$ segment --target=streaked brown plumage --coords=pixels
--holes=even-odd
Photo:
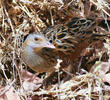
[[[69,70],[71,73],[73,69],[74,70],[73,66],[73,62],[78,58],[83,50],[88,47],[88,45],[94,41],[101,40],[99,39],[104,39],[104,37],[108,37],[108,35],[98,34],[93,33],[92,31],[95,27],[96,23],[95,20],[91,19],[77,18],[73,18],[68,24],[62,25],[62,24],[49,27],[39,33],[37,32],[38,33],[29,34],[23,45],[22,52],[22,58],[25,63],[36,72],[51,72],[55,70],[54,66],[57,64],[57,59],[62,59],[63,61],[61,65],[62,67],[66,67],[69,66]]]

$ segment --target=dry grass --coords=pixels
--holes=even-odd
[[[20,57],[20,53],[22,45],[24,38],[24,36],[32,32],[39,31],[49,26],[59,24],[63,24],[67,22],[72,18],[76,16],[83,17],[88,16],[90,15],[84,15],[84,7],[86,8],[84,4],[81,0],[49,0],[0,0],[0,54],[0,88],[1,86],[0,93],[1,98],[8,91],[13,87],[13,91],[17,94],[18,99],[17,97],[17,100],[25,100],[30,98],[33,100],[39,100],[43,99],[45,100],[49,99],[54,100],[71,100],[69,99],[76,100],[109,100],[110,98],[110,89],[109,85],[104,84],[105,80],[105,75],[110,73],[109,72],[109,61],[103,64],[100,61],[101,65],[96,63],[95,67],[92,72],[93,73],[84,71],[87,74],[81,75],[77,75],[71,79],[71,80],[64,83],[63,82],[57,85],[52,85],[49,87],[45,89],[41,88],[36,91],[34,91],[34,87],[39,88],[38,87],[38,85],[36,86],[32,80],[33,84],[29,83],[24,83],[23,75],[24,73],[24,67],[26,71],[26,67],[23,63]],[[94,13],[97,13],[99,17],[102,17],[107,25],[107,29],[109,34],[110,32],[110,27],[108,23],[107,22],[107,18],[108,18],[110,22],[110,1],[108,0],[90,0],[90,2],[93,6],[98,8],[94,10]],[[107,48],[107,54],[110,55],[109,43],[108,39],[106,44],[104,48]],[[102,56],[102,50],[101,52],[97,52],[99,53],[99,57]],[[106,77],[109,81],[106,82],[110,84],[110,83],[109,77]],[[104,66],[102,70],[101,69],[102,66]],[[88,11],[89,13],[92,11]],[[31,89],[27,88],[30,87]],[[100,68],[101,71],[99,71]],[[104,70],[106,69],[107,71]]]

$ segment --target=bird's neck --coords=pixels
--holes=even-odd
[[[22,57],[25,62],[29,65],[31,62],[31,66],[37,65],[38,63],[38,65],[42,63],[44,59],[38,54],[40,53],[35,53],[34,50],[35,49],[29,46],[28,45],[25,49],[24,47],[23,54],[24,55],[26,55]]]

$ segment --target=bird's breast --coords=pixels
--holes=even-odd
[[[32,69],[36,72],[47,72],[54,71],[55,70],[54,66],[55,66],[57,62],[55,61],[58,59],[54,59],[44,53],[44,56],[42,52],[38,53],[34,53],[34,50],[31,48],[28,47],[26,48],[22,51],[22,58],[24,62],[25,63]]]

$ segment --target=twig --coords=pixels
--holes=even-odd
[[[5,87],[7,88],[1,92],[0,95],[1,96],[7,92],[15,82],[16,80],[14,79],[10,84],[10,85]]]

